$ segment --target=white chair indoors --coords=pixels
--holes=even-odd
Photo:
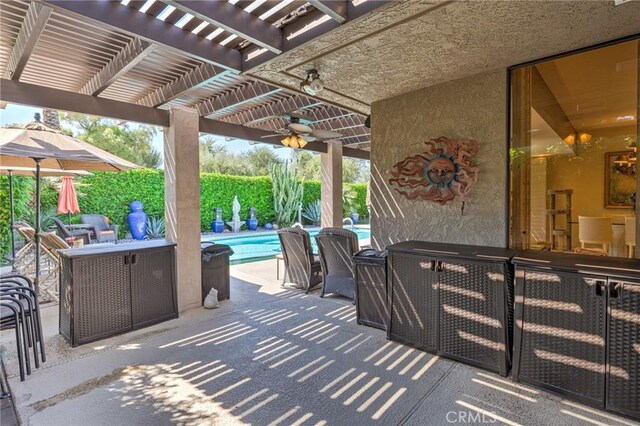
[[[625,244],[627,248],[628,257],[633,258],[635,254],[636,240],[636,216],[625,216]]]
[[[607,254],[613,238],[612,225],[612,218],[608,217],[591,217],[579,216],[578,220],[579,224],[579,238],[582,248],[586,248],[587,244],[600,246],[603,253]]]

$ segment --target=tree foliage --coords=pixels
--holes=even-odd
[[[278,156],[272,148],[265,146],[257,146],[247,151],[236,154],[229,152],[227,146],[217,143],[213,137],[206,136],[200,139],[200,171],[208,173],[216,173],[240,176],[267,176],[269,173],[269,168],[271,164],[282,164],[283,160]]]
[[[314,154],[309,151],[297,150],[293,152],[293,163],[298,172],[304,179],[311,180],[321,180],[321,155]],[[369,170],[369,161],[365,160],[343,157],[343,182],[348,183],[364,183],[368,182]]]
[[[72,113],[64,116],[62,122],[64,132],[117,156],[146,168],[159,168],[162,164],[162,153],[153,147],[152,141],[157,132],[155,126],[140,125],[132,126],[126,123],[120,124],[114,120],[106,119],[88,115]]]

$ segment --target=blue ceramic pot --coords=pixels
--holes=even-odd
[[[271,230],[273,229],[273,225],[270,223],[265,223],[264,225],[264,229],[267,230]]]
[[[354,225],[358,223],[359,215],[358,213],[352,213],[350,216],[351,219]]]
[[[247,226],[249,230],[253,231],[257,230],[258,224],[258,222],[257,218],[250,218],[248,219],[247,220]]]
[[[224,221],[221,221],[215,220],[211,222],[211,228],[212,232],[217,233],[223,233],[224,231]]]
[[[132,237],[136,240],[143,240],[146,235],[147,216],[143,209],[143,204],[139,201],[134,201],[130,203],[130,212],[127,218],[128,223],[131,233]]]

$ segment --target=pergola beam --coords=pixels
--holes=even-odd
[[[231,91],[208,99],[196,105],[196,108],[199,112],[200,116],[214,118],[218,119],[231,112],[236,108],[248,103],[279,93],[282,89],[257,81],[250,82],[252,83],[235,88]]]
[[[180,77],[148,94],[135,102],[136,104],[151,107],[157,107],[178,98],[191,91],[205,86],[216,79],[222,74],[230,71],[223,70],[213,65],[207,63],[203,63]]]
[[[230,70],[241,71],[242,66],[241,55],[236,49],[228,48],[187,31],[149,15],[138,11],[133,8],[121,5],[120,2],[108,0],[80,1],[71,0],[42,0],[47,4],[63,10],[75,13],[126,33],[135,37],[139,37],[148,42],[158,44],[198,60]]]
[[[221,28],[272,52],[278,54],[282,53],[282,30],[237,7],[232,4],[225,1],[195,0],[165,0],[165,3],[172,5],[177,9],[185,13],[189,13],[194,16],[217,27]]]
[[[347,21],[347,0],[308,0],[308,3],[325,14],[331,17],[335,21],[341,24]]]
[[[35,85],[7,79],[0,79],[0,102],[7,102],[24,105],[81,113],[165,127],[169,126],[169,111],[145,106],[77,93]],[[272,133],[268,131],[210,119],[200,118],[199,122],[200,132],[209,133],[231,138],[248,140],[275,145],[280,145],[279,140],[261,138]],[[358,158],[368,159],[370,154],[366,151],[345,148],[342,155]],[[326,152],[326,144],[319,142],[308,143],[304,149],[319,152]]]
[[[81,94],[97,96],[117,80],[138,64],[154,50],[156,49],[157,45],[153,44],[134,38],[97,73],[90,79],[80,91]]]
[[[53,10],[51,8],[38,3],[30,3],[11,52],[8,61],[3,77],[15,80],[19,80],[36,45],[40,37]]]

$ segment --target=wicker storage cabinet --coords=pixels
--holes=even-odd
[[[381,252],[370,249],[366,249],[360,251],[354,255],[353,262],[353,268],[356,285],[356,308],[358,324],[366,325],[384,330],[387,330],[388,318],[387,286],[386,277],[386,252]]]
[[[527,251],[518,254],[514,261],[516,268],[515,344],[513,376],[517,380],[537,385],[599,408],[604,408],[636,418],[640,418],[640,282],[640,261],[636,260],[555,253]]]
[[[515,252],[507,249],[409,241],[388,246],[388,271],[390,318],[388,333],[389,338],[421,349],[494,371],[506,376],[509,371],[511,359],[511,327],[513,316],[513,294],[511,258]]]
[[[233,251],[228,245],[223,245],[206,242],[201,244],[201,260],[202,300],[203,304],[207,294],[214,288],[218,291],[218,301],[230,299],[230,281],[229,258]]]
[[[89,246],[79,249],[62,250],[60,282],[59,327],[60,332],[74,347],[83,344],[154,324],[178,316],[175,282],[175,244],[164,241],[154,241],[143,243],[93,247]]]

